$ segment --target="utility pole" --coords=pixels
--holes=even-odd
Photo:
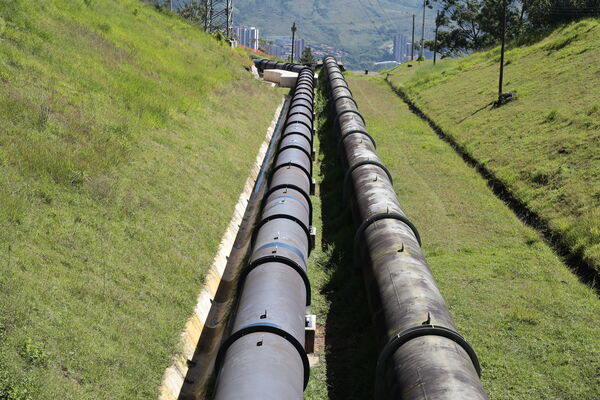
[[[173,8],[173,0],[170,0],[170,9],[172,12]]]
[[[435,28],[434,47],[434,55],[433,62],[434,66],[436,64],[437,52],[437,44],[438,34],[439,22],[440,14],[439,9],[437,12],[435,24]]]
[[[296,26],[295,22],[294,22],[291,28],[292,34],[292,44],[290,62],[293,63],[294,61],[294,55],[295,37],[295,33],[297,29]]]
[[[226,39],[230,39],[233,9],[232,4],[232,0],[206,0],[206,14],[205,31],[209,33],[221,33]]]
[[[205,17],[204,20],[204,31],[207,32],[210,25],[209,22],[209,0],[203,0],[204,2]]]
[[[498,102],[500,105],[502,101],[503,85],[504,61],[505,44],[506,28],[506,18],[507,4],[507,0],[502,0],[503,7],[502,24],[501,52],[500,63],[499,86],[498,98]]]
[[[423,0],[423,9],[422,28],[422,35],[421,39],[420,48],[419,58],[425,57],[424,56],[424,38],[425,20],[425,16],[426,6],[427,0]]]
[[[415,30],[415,14],[413,14],[412,17],[412,30],[411,49],[411,61],[413,61],[414,57],[414,48]]]

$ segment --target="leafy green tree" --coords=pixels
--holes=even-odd
[[[258,50],[259,50],[266,53],[268,50],[269,46],[269,42],[265,39],[261,37],[259,40]]]
[[[526,5],[525,10],[527,21],[532,28],[539,28],[543,29],[551,27],[557,24],[563,23],[587,17],[596,17],[600,16],[600,0],[524,0]]]
[[[500,36],[504,11],[504,0],[434,0],[441,6],[441,13],[437,22],[441,29],[438,34],[438,46],[441,54],[450,55],[464,52],[481,50],[494,44],[500,40]],[[508,39],[515,38],[521,35],[544,30],[559,24],[585,17],[600,16],[600,0],[506,0],[506,33]],[[432,48],[432,44],[427,42],[427,47]]]
[[[206,7],[198,2],[191,2],[186,4],[177,11],[182,17],[198,24],[203,25],[205,21],[206,15]]]
[[[301,63],[306,65],[310,65],[315,63],[315,60],[310,47],[305,47],[302,53],[300,61]]]
[[[436,22],[440,28],[438,35],[438,48],[441,54],[446,56],[464,52],[481,50],[494,44],[500,39],[501,27],[503,15],[503,0],[436,0],[442,6]],[[509,38],[517,35],[519,31],[519,18],[522,14],[522,3],[517,0],[507,0],[507,34]],[[427,47],[432,48],[433,43],[427,43]]]

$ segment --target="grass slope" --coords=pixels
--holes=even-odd
[[[390,44],[395,34],[401,33],[410,38],[412,27],[412,14],[422,15],[422,2],[415,0],[394,1],[390,0],[330,0],[326,1],[320,0],[295,1],[290,0],[238,0],[234,2],[237,23],[255,26],[261,29],[261,35],[291,35],[290,28],[295,20],[298,26],[297,37],[306,38],[308,47],[313,43],[329,45],[352,53],[343,61],[351,68],[372,67],[372,62],[392,58],[384,49],[384,44]],[[431,36],[434,11],[428,10],[429,14],[425,34]],[[418,35],[422,32],[419,24]]]
[[[158,13],[137,0],[14,0],[0,4],[0,399],[152,399],[201,286],[203,273],[210,264],[279,100],[281,93],[257,82],[243,69],[250,61],[176,17]]]
[[[600,321],[600,301],[596,292],[580,282],[558,258],[533,229],[526,226],[491,191],[476,171],[470,167],[393,93],[382,79],[351,77],[349,83],[367,123],[368,129],[377,141],[378,153],[395,178],[394,186],[407,214],[419,229],[423,238],[423,250],[460,331],[474,346],[482,365],[482,382],[491,399],[535,400],[540,399],[573,400],[600,399],[600,337],[597,332]]]
[[[518,91],[518,100],[499,108],[492,108],[490,103],[496,97],[499,48],[460,59],[440,62],[437,66],[429,65],[411,67],[402,66],[393,71],[390,80],[399,87],[430,117],[469,154],[482,164],[507,186],[515,197],[543,219],[549,227],[572,252],[579,255],[596,270],[600,272],[600,102],[597,91],[600,86],[600,20],[591,19],[562,27],[535,44],[511,47],[506,54],[505,91]]]

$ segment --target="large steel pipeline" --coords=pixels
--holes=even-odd
[[[346,176],[344,182],[347,201],[352,187],[354,216],[359,226],[355,238],[356,262],[362,262],[370,304],[375,322],[379,352],[376,375],[375,392],[376,399],[436,400],[478,400],[487,399],[479,378],[480,368],[478,359],[471,345],[459,334],[420,247],[420,237],[416,228],[404,213],[392,185],[392,176],[377,155],[375,141],[367,132],[366,125],[344,77],[333,57],[325,57],[324,68],[327,74],[328,92],[335,109],[335,124],[339,129],[339,143],[345,154]]]
[[[298,64],[278,62],[276,61],[265,59],[259,60],[254,60],[255,65],[259,72],[263,72],[266,69],[277,69],[289,71],[298,73],[307,68],[306,66]]]
[[[217,379],[214,399],[219,400],[243,399],[248,400],[288,400],[301,399],[309,377],[309,362],[304,349],[306,306],[310,304],[310,285],[307,273],[309,253],[314,245],[314,235],[311,229],[312,207],[310,196],[314,188],[312,176],[314,73],[310,68],[303,68],[299,73],[298,81],[293,93],[278,152],[272,171],[260,221],[255,227],[252,243],[252,256],[240,279],[241,294],[234,318],[232,333],[220,348],[216,362]]]

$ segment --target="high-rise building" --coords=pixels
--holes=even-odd
[[[293,62],[299,62],[302,56],[305,46],[305,40],[303,39],[295,39],[294,44],[294,58]]]
[[[239,44],[253,49],[258,50],[259,44],[259,29],[254,27],[234,26],[232,29],[233,36],[238,40]]]
[[[292,36],[267,36],[265,39],[270,43],[279,47],[281,51],[277,57],[289,61],[291,54],[291,48]],[[294,59],[297,63],[300,59],[306,44],[304,39],[294,39]]]
[[[279,59],[283,59],[284,57],[284,48],[276,44],[269,44],[267,49],[267,53],[271,56]]]
[[[259,29],[254,27],[250,27],[252,28],[249,28],[249,44],[246,46],[257,50],[258,50],[259,46]]]
[[[401,34],[394,36],[393,47],[393,57],[395,61],[402,62],[406,60],[407,55],[406,51],[407,47],[407,40],[405,36]],[[410,55],[410,53],[407,54]]]

